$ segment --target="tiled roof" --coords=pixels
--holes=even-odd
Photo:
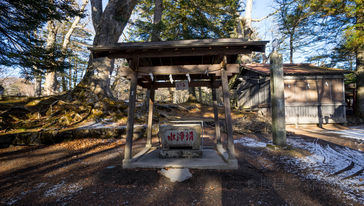
[[[311,75],[316,74],[320,75],[327,74],[341,74],[350,73],[350,71],[341,69],[331,68],[321,67],[315,66],[311,64],[283,64],[283,68],[285,76],[286,75],[288,74],[293,75],[304,74]],[[243,65],[243,67],[248,70],[263,74],[264,75],[270,75],[270,64],[247,64]]]

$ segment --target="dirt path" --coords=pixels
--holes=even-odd
[[[287,131],[291,132],[297,135],[300,135],[312,138],[318,138],[325,141],[335,144],[348,147],[356,150],[364,152],[364,125],[361,125],[352,127],[348,127],[336,124],[328,124],[323,126],[323,128],[319,128],[318,126],[314,125],[301,125],[297,128],[292,125],[287,126]]]
[[[339,188],[311,180],[303,180],[298,176],[286,172],[283,166],[278,162],[280,156],[265,149],[246,147],[236,143],[239,166],[238,170],[230,171],[192,170],[193,178],[181,183],[172,183],[167,179],[159,174],[157,170],[128,170],[122,169],[121,161],[123,157],[123,140],[82,139],[50,146],[24,147],[14,147],[0,150],[0,205],[7,205],[344,205],[349,204],[360,205],[353,200],[345,198]],[[136,152],[143,147],[144,140],[139,140],[135,146]],[[264,139],[264,137],[252,135],[251,138]],[[239,138],[242,136],[237,134],[235,138]],[[206,133],[212,133],[207,128]]]

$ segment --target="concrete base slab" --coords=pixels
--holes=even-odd
[[[159,157],[160,149],[151,148],[150,150],[140,157],[136,159],[134,158],[129,161],[123,161],[123,168],[179,168],[202,169],[206,169],[227,170],[238,169],[238,163],[236,159],[230,160],[226,160],[220,155],[219,155],[217,151],[213,149],[203,149],[202,156],[199,158],[179,158],[163,159]]]
[[[202,156],[202,150],[183,149],[175,149],[167,150],[161,149],[160,152],[160,158],[198,158]]]

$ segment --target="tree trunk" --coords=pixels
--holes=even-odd
[[[289,41],[290,55],[290,63],[293,64],[293,34],[291,34],[290,37]]]
[[[253,0],[247,0],[246,3],[245,11],[245,15],[246,27],[250,28],[249,29],[251,28],[252,16],[252,10]]]
[[[357,102],[355,110],[359,112],[358,116],[364,118],[364,43],[358,44],[358,48],[356,52],[356,62],[357,82]],[[359,13],[359,11],[356,15],[356,20],[358,25],[360,25],[358,28],[359,31],[363,31],[364,27],[363,25],[364,21],[364,16]]]
[[[74,69],[73,82],[73,88],[75,88],[77,84],[78,78],[78,66],[77,61],[76,61]]]
[[[94,26],[96,33],[93,44],[95,46],[108,46],[112,45],[118,41],[126,25],[137,2],[137,0],[110,0],[107,5],[104,11],[102,13],[102,5],[101,1],[91,0],[92,16]],[[113,97],[110,87],[110,74],[113,70],[114,60],[106,57],[93,59],[91,54],[90,56],[87,69],[83,78],[74,91],[75,93],[84,91],[86,89],[97,95],[105,95],[109,97]]]
[[[36,97],[40,97],[41,95],[41,88],[42,76],[41,74],[37,74],[35,78],[35,95]]]
[[[62,73],[61,71],[61,76],[62,80],[61,78],[62,86],[62,92],[63,92],[67,91],[67,87],[66,78],[65,79],[66,74],[64,70]]]
[[[57,87],[57,79],[56,72],[54,71],[50,71],[45,74],[44,90],[44,94],[47,95],[54,95],[56,93]]]
[[[360,115],[363,119],[364,117],[364,49],[360,47],[356,53],[356,71],[358,76],[357,77],[357,107],[356,111],[360,112],[357,114]]]
[[[198,87],[199,97],[199,102],[202,103],[203,103],[202,94],[202,88],[200,87]]]
[[[72,69],[70,66],[69,69],[68,74],[69,72],[68,76],[68,80],[69,90],[73,89],[72,88],[72,80],[73,78]]]
[[[243,19],[244,22],[242,30],[243,34],[243,37],[248,40],[251,40],[252,28],[251,30],[252,14],[252,10],[253,0],[247,0],[246,3],[245,12],[245,16]],[[245,55],[247,54],[242,54],[240,60],[241,58],[241,62],[244,64],[252,63],[252,56],[251,54]]]
[[[163,8],[163,0],[155,0],[154,18],[153,21],[153,29],[152,34],[151,41],[161,41],[160,36],[160,30]]]
[[[45,78],[44,91],[45,89],[45,95],[54,95],[56,91],[57,87],[57,80],[56,71],[54,70],[48,70],[50,71],[46,71]],[[49,21],[48,24],[48,34],[46,44],[46,49],[51,49],[55,46],[57,33],[57,29],[54,21]]]

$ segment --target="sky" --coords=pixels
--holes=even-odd
[[[258,33],[258,35],[261,39],[262,40],[266,40],[271,42],[276,38],[278,38],[277,34],[278,26],[273,16],[270,17],[260,22],[253,22],[252,24]],[[272,0],[253,0],[252,17],[254,19],[260,19],[274,12],[275,12],[274,4]],[[297,50],[294,54],[294,60],[293,58],[294,63],[304,63],[305,61],[305,54]],[[284,63],[289,61],[289,59],[288,52],[284,52],[286,53],[283,53],[283,59]],[[270,43],[268,43],[266,47],[266,53],[268,54],[272,51],[272,47]]]
[[[271,42],[275,38],[274,33],[274,29],[276,25],[272,16],[260,22],[253,22],[252,24],[258,33],[261,40],[266,40]],[[273,0],[253,0],[252,17],[254,19],[259,19],[264,17],[275,11],[273,7]],[[94,33],[92,22],[90,19],[91,13],[90,9],[91,9],[90,2],[86,8],[88,17],[83,21],[89,21],[87,28],[90,32]],[[294,60],[295,63],[300,63],[304,61],[303,55],[297,53]],[[19,76],[19,70],[12,70],[12,74],[6,74],[6,76]],[[271,46],[268,42],[266,52],[268,55],[271,50]],[[104,8],[107,4],[108,0],[102,0]],[[78,0],[80,5],[82,4],[82,0]],[[243,3],[246,0],[242,0]],[[0,77],[3,76],[5,75],[0,75]],[[126,30],[123,32],[126,33]],[[244,15],[244,13],[241,14]],[[123,40],[123,38],[120,39]],[[92,42],[89,43],[92,44]]]
[[[275,11],[273,7],[273,1],[271,0],[255,0],[254,2],[253,0],[252,18],[255,19],[260,19],[267,16]],[[261,22],[253,22],[253,25],[257,30],[263,40],[267,40],[267,38],[271,38],[272,33],[271,30],[273,22],[273,17],[271,17],[266,19]]]
[[[262,40],[266,40],[271,42],[274,38],[273,31],[272,33],[272,28],[274,28],[274,24],[273,17],[268,17],[270,18],[265,19],[260,22],[252,22],[252,26],[255,28],[258,33],[258,35],[261,39]],[[273,1],[271,0],[254,0],[253,2],[252,15],[252,19],[260,19],[267,16],[275,11],[273,7]],[[270,42],[267,46],[266,52],[269,53],[271,50]]]

